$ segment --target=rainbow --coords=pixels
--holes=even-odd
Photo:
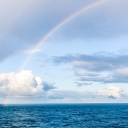
[[[99,0],[95,2],[87,6],[86,6],[83,8],[74,13],[62,21],[56,26],[47,33],[37,44],[33,50],[32,54],[29,55],[25,60],[19,69],[20,72],[25,66],[32,56],[34,52],[35,53],[37,48],[45,42],[45,40],[46,40],[56,31],[65,24],[80,14],[90,9],[103,3],[109,0]]]
[[[37,48],[42,44],[56,31],[65,24],[80,14],[90,9],[92,9],[92,8],[97,6],[109,0],[99,0],[95,2],[87,6],[86,6],[83,8],[74,13],[62,21],[56,26],[47,33],[37,44],[30,55],[27,57],[19,69],[19,71],[21,71],[27,63],[34,53],[35,51],[36,53]],[[7,97],[6,95],[5,101],[3,105],[4,106],[6,106],[7,102],[7,100],[9,96],[11,89],[8,91]]]

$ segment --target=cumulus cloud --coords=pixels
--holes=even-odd
[[[108,98],[116,99],[121,98],[120,93],[122,91],[121,88],[111,85],[109,85],[108,88],[107,88],[104,90],[100,90],[96,93],[97,95],[108,96]]]
[[[13,72],[9,73],[4,73],[0,74],[0,95],[4,96],[8,95],[16,97],[44,97],[46,92],[44,91],[47,91],[51,89],[52,89],[56,88],[52,85],[54,84],[48,83],[43,83],[43,80],[39,77],[33,74],[31,70],[26,70],[22,71],[18,73]]]

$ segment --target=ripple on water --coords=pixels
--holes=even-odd
[[[29,105],[15,106],[17,105],[12,106],[0,107],[0,127],[9,128],[13,128],[26,127],[47,128],[60,128],[64,127],[68,128],[72,127],[77,128],[82,127],[80,128],[89,127],[119,127],[123,127],[127,128],[128,126],[128,104],[71,104],[58,104],[50,105],[46,104],[44,105]]]

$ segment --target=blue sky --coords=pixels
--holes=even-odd
[[[128,2],[127,0],[108,0],[80,14],[62,26],[58,29],[42,43],[42,45],[36,49],[33,54],[33,50],[35,47],[46,34],[62,21],[79,10],[99,0],[60,0],[29,0],[25,1],[7,0],[4,1],[0,0],[0,74],[0,103],[4,104],[11,103],[124,103],[128,102],[128,52],[128,21],[127,14],[128,10],[127,6]],[[33,55],[31,57],[23,67],[22,66],[26,59],[29,55]]]

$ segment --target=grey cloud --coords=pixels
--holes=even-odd
[[[105,3],[100,5],[93,9],[81,14],[79,17],[74,19],[64,27],[64,29],[59,31],[56,36],[59,38],[59,37],[63,37],[63,39],[67,39],[69,40],[71,39],[75,41],[76,39],[80,39],[84,40],[89,39],[107,39],[112,38],[123,35],[127,35],[128,31],[128,27],[127,26],[128,22],[127,13],[126,13],[128,9],[127,10],[127,6],[126,6],[128,2],[125,0],[124,0],[121,2],[118,0],[114,0],[112,1],[108,1]]]
[[[52,62],[58,65],[64,64],[68,64],[72,66],[73,67],[74,75],[80,78],[76,79],[78,81],[87,81],[105,83],[128,83],[128,78],[127,80],[128,74],[128,55],[116,55],[107,53],[109,54],[107,55],[98,54],[88,55],[82,54],[72,55],[68,55],[57,57],[53,57]],[[103,76],[103,74],[101,74],[105,72],[107,73],[106,76]]]
[[[117,98],[111,95],[112,96],[108,96],[109,99],[117,99]]]
[[[112,99],[113,101],[114,99],[117,100],[115,99],[121,100],[119,99],[123,100],[120,98],[126,98],[125,96],[127,95],[122,94],[122,89],[118,87],[111,85],[109,85],[108,88],[107,88],[103,90],[99,90],[95,92],[91,92],[83,91],[85,92],[72,91],[68,91],[64,90],[66,91],[62,90],[64,91],[60,90],[52,90],[47,93],[47,96],[48,98],[56,100],[56,99],[67,100],[65,99],[69,100],[73,100],[78,101],[79,99],[79,101],[83,100],[87,102],[91,102],[89,101],[93,100],[94,103],[94,100],[93,99],[96,99],[100,101],[100,103],[102,99],[103,101],[105,100],[107,101],[108,99],[108,101]]]
[[[69,91],[63,90],[65,91],[59,90],[53,90],[51,91],[50,91],[47,93],[49,98],[54,99],[61,99],[70,98],[77,99],[91,97],[93,96],[93,93],[91,92],[81,92],[83,93],[76,91]]]
[[[23,1],[18,2],[15,0],[11,0],[7,2],[0,2],[0,15],[1,19],[0,26],[2,28],[0,31],[1,35],[10,35],[14,37],[24,41],[31,44],[32,43],[36,43],[52,29],[58,24],[72,14],[83,7],[83,5],[86,5],[92,2],[94,1],[92,0],[90,2],[82,0],[79,1],[79,2],[76,0],[67,1],[67,0],[61,2],[57,0],[54,1],[50,0],[44,1],[46,0],[38,0],[40,1],[32,0],[28,0],[27,2],[23,0]],[[3,27],[3,26],[7,26],[8,27]]]
[[[74,68],[79,69],[85,69],[89,71],[96,71],[96,72],[109,70],[116,69],[122,67],[127,67],[128,65],[128,55],[115,55],[111,56],[111,55],[106,56],[102,55],[91,55],[79,54],[75,56],[71,55],[69,55],[58,57],[53,57],[53,62],[56,64],[66,64],[64,63],[71,64]]]
[[[52,89],[56,89],[56,87],[54,87],[54,84],[50,83],[43,82],[43,90],[47,91]]]
[[[17,40],[10,38],[12,37],[6,37],[9,39],[5,39],[5,38],[1,40],[0,41],[1,42],[0,45],[0,62],[4,60],[4,59],[9,57],[13,55],[16,55],[18,50],[22,50],[22,49],[27,47],[22,46],[22,44],[19,40],[19,43],[17,43]]]
[[[92,78],[86,77],[81,77],[75,80],[82,81],[90,81],[97,82],[110,83],[117,82],[117,81],[111,78],[107,77],[96,77]]]
[[[57,0],[56,1],[48,0],[47,1],[43,0],[38,0],[40,1],[34,0],[28,0],[27,2],[24,0],[20,1],[12,0],[7,0],[6,2],[4,1],[0,1],[0,29],[0,57],[0,61],[1,61],[10,56],[14,55],[14,53],[20,53],[17,51],[24,49],[30,48],[37,44],[45,35],[59,23],[71,14],[83,6],[83,4],[87,4],[89,2],[84,2],[83,0],[79,1],[75,0],[68,1],[66,0],[61,2]]]
[[[54,0],[56,1],[48,0],[38,0],[40,1],[34,0],[28,0],[27,2],[24,0],[21,1],[11,0],[7,2],[0,1],[0,20],[1,18],[0,25],[0,33],[1,35],[0,40],[3,44],[2,38],[14,38],[16,43],[15,48],[10,46],[10,51],[2,46],[1,45],[0,50],[4,49],[4,52],[0,52],[0,61],[8,57],[18,50],[22,48],[31,47],[36,44],[52,29],[58,24],[66,18],[82,8],[96,1],[94,0],[89,1],[85,0],[66,0],[62,1]],[[128,10],[127,6],[128,2],[127,0],[119,1],[121,0],[114,0],[112,1],[108,1],[104,3],[99,5],[96,7],[91,9],[86,12],[82,13],[71,21],[64,25],[62,29],[57,30],[51,38],[50,42],[55,42],[58,40],[69,40],[67,41],[73,40],[80,39],[78,40],[94,39],[109,38],[117,36],[126,35],[128,34],[128,21],[127,14]],[[14,45],[12,41],[8,40],[6,44]],[[105,68],[105,63],[104,66]]]
[[[62,97],[60,96],[59,96],[48,96],[49,99],[64,99],[63,95]]]
[[[75,69],[74,74],[76,76],[91,76],[89,77],[99,76],[99,74],[98,73],[88,72],[84,72],[76,71]]]
[[[97,77],[93,78],[85,77],[81,77],[76,80],[81,81],[90,81],[104,83],[128,83],[128,80],[124,78],[120,78],[120,79],[116,77],[112,77],[106,76],[108,77]]]
[[[91,85],[93,83],[85,83],[79,82],[75,82],[75,83],[78,87],[82,86]]]
[[[116,69],[121,71],[119,72],[118,72],[115,70],[110,71],[109,73],[110,74],[106,76],[102,76],[98,77],[100,76],[91,77],[87,76],[88,77],[80,77],[77,79],[75,80],[82,81],[90,81],[104,83],[128,83],[128,78],[127,80],[128,76],[127,73],[128,75],[128,70],[126,67],[125,69],[121,68],[123,69]],[[122,73],[123,71],[123,75]],[[125,70],[127,71],[124,71]]]

